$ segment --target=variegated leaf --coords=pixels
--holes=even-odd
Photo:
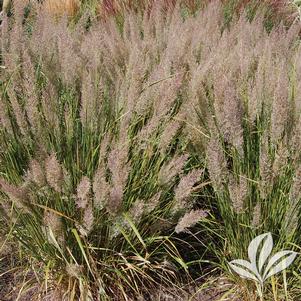
[[[251,263],[245,260],[239,259],[238,260],[234,260],[229,263],[230,267],[237,273],[242,277],[245,278],[253,280],[259,282],[261,282],[261,278],[256,271],[253,270],[253,267]]]
[[[277,253],[271,258],[271,259],[267,266],[266,270],[263,277],[264,279],[265,280],[274,275],[280,272],[290,266],[294,260],[297,254],[296,252],[290,251],[282,251]],[[274,263],[278,262],[276,265]],[[280,262],[277,261],[281,260],[280,261]]]
[[[260,274],[264,265],[271,253],[273,248],[273,241],[271,233],[268,233],[266,237],[264,239],[263,245],[260,253],[258,263],[258,268]]]

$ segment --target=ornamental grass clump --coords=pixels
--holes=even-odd
[[[195,210],[193,224],[208,214],[194,205],[195,194],[202,189],[203,172],[186,151],[187,140],[181,137],[185,126],[184,113],[181,109],[186,87],[186,64],[182,59],[185,55],[187,42],[173,43],[175,28],[180,28],[182,20],[178,12],[166,14],[157,7],[148,15],[127,14],[122,30],[112,20],[92,23],[88,29],[86,16],[72,27],[65,18],[55,20],[42,8],[38,15],[30,20],[30,25],[23,20],[23,5],[16,0],[13,17],[3,19],[1,37],[1,57],[4,68],[1,77],[0,179],[1,205],[7,237],[19,242],[23,262],[28,262],[34,274],[26,283],[34,283],[36,296],[55,299],[127,300],[146,293],[146,289],[162,285],[175,285],[179,276],[178,269],[188,270],[170,236],[178,222],[186,229],[190,224],[183,220],[185,213]],[[27,285],[20,285],[19,294],[26,293]]]
[[[54,18],[42,7],[25,22],[23,1],[16,1],[13,17],[3,18],[1,31],[0,172],[1,207],[7,238],[20,243],[20,251],[34,272],[29,282],[37,285],[36,294],[42,297],[101,300],[127,300],[136,298],[157,285],[174,285],[184,271],[201,260],[189,257],[186,247],[191,248],[189,239],[197,240],[199,251],[206,245],[206,262],[214,261],[228,272],[227,260],[243,258],[251,239],[264,232],[273,232],[278,247],[286,243],[299,244],[300,180],[300,67],[299,22],[287,28],[282,24],[266,31],[265,16],[260,10],[251,20],[246,14],[225,25],[224,6],[216,0],[193,15],[184,14],[179,2],[167,9],[157,4],[144,13],[127,11],[121,23],[110,17],[105,20],[96,20],[85,14],[76,22],[70,22],[67,17]],[[189,231],[201,220],[205,221],[200,232]],[[185,262],[177,248],[178,243],[187,255]]]
[[[288,28],[282,25],[276,26],[270,33],[265,30],[262,14],[258,14],[252,22],[247,22],[244,16],[221,33],[217,15],[206,25],[211,29],[209,37],[202,33],[203,43],[197,42],[193,53],[198,53],[198,59],[192,59],[189,66],[191,80],[189,84],[188,93],[190,101],[186,106],[190,113],[190,121],[196,128],[191,127],[189,135],[197,153],[206,161],[205,168],[212,185],[212,190],[207,192],[216,215],[217,219],[208,230],[213,234],[212,227],[217,226],[213,238],[218,241],[219,234],[226,242],[218,253],[215,243],[211,249],[224,264],[224,269],[228,270],[226,252],[230,258],[243,258],[252,238],[268,230],[274,233],[279,248],[289,244],[300,245],[300,185],[300,69],[300,23],[296,23]]]

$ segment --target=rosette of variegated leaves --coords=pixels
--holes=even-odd
[[[271,233],[266,233],[258,236],[251,241],[248,248],[248,253],[249,261],[241,259],[232,260],[229,264],[232,270],[236,272],[240,277],[254,281],[256,284],[259,297],[263,300],[264,289],[264,285],[270,277],[286,269],[292,264],[296,257],[297,253],[293,251],[287,250],[280,251],[272,255],[273,246],[273,239]]]

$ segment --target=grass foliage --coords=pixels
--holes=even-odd
[[[254,300],[254,286],[230,273],[227,261],[245,257],[249,242],[257,235],[268,231],[273,233],[277,249],[289,248],[299,252],[300,240],[300,148],[301,144],[300,121],[300,25],[294,15],[287,13],[291,6],[268,1],[262,6],[255,2],[226,2],[212,1],[208,4],[194,2],[153,4],[139,3],[121,6],[107,0],[105,17],[96,18],[98,9],[93,2],[82,3],[83,7],[68,2],[77,18],[71,19],[58,13],[69,9],[53,2],[29,7],[22,1],[15,1],[10,17],[3,16],[1,28],[0,119],[0,220],[2,225],[0,251],[5,259],[11,252],[12,270],[24,277],[17,285],[18,293],[9,292],[6,298],[33,297],[40,300],[139,300],[160,286],[177,287],[199,274],[208,263],[213,264],[236,283],[240,294],[246,300]],[[267,289],[273,300],[300,300],[300,260],[296,260],[293,273],[290,269],[279,278],[273,278]],[[279,24],[277,17],[286,20]]]

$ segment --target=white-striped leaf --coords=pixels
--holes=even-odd
[[[234,260],[229,263],[230,267],[238,274],[242,277],[245,278],[253,280],[259,282],[261,282],[261,278],[258,274],[256,270],[255,272],[251,263],[245,260],[239,259],[238,260]]]
[[[266,237],[264,239],[263,245],[259,256],[258,265],[258,269],[261,274],[262,269],[264,265],[271,253],[273,248],[273,241],[271,233],[267,233]]]
[[[282,251],[277,253],[276,253],[271,259],[267,266],[266,270],[263,277],[264,279],[265,280],[274,275],[280,272],[290,266],[294,260],[297,254],[296,252],[290,251]],[[277,261],[281,260],[280,261],[280,262]],[[275,263],[278,262],[277,264]]]

